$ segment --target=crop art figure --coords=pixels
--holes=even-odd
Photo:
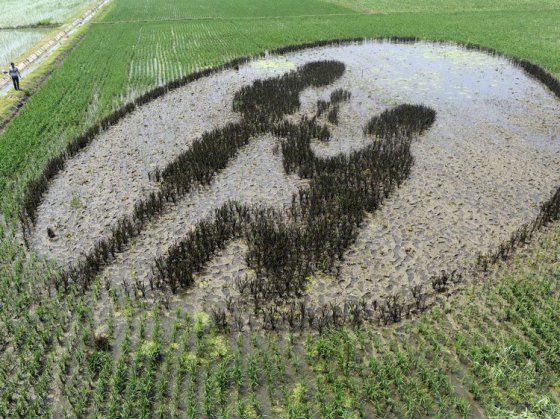
[[[11,76],[14,87],[14,89],[18,91],[20,90],[19,86],[19,82],[21,78],[22,78],[18,68],[17,67],[16,68],[14,63],[11,63],[11,67],[8,71],[3,73],[9,73],[10,77]]]
[[[226,161],[234,152],[223,153],[221,144],[229,144],[238,149],[257,136],[270,134],[279,141],[285,173],[308,180],[308,186],[294,194],[287,216],[274,209],[250,206],[232,201],[217,209],[214,219],[196,224],[194,232],[155,261],[153,283],[168,287],[174,293],[181,287],[193,286],[193,273],[211,259],[216,249],[225,247],[225,242],[235,237],[245,236],[248,247],[246,258],[247,265],[256,273],[258,279],[251,288],[252,297],[258,307],[258,301],[275,301],[276,297],[303,296],[309,279],[319,271],[328,272],[333,269],[357,236],[358,228],[368,212],[374,212],[388,196],[408,178],[414,160],[410,150],[413,140],[431,127],[436,117],[435,110],[421,105],[401,104],[372,117],[364,128],[364,135],[370,138],[365,145],[348,153],[341,152],[332,156],[322,156],[314,151],[313,142],[329,143],[331,136],[331,126],[339,124],[339,106],[351,100],[351,92],[343,89],[332,90],[329,101],[318,100],[315,116],[301,116],[299,120],[286,118],[301,109],[300,95],[305,89],[326,88],[342,77],[345,71],[345,64],[338,61],[315,61],[302,65],[298,69],[279,76],[255,81],[235,92],[232,107],[243,116],[241,122],[228,128],[210,132],[204,135],[204,156],[195,159],[191,150],[170,164],[159,176],[176,191],[187,194],[191,186],[181,183],[195,178],[196,162],[204,159],[207,154],[222,155]],[[224,231],[213,243],[207,240],[212,231]],[[209,249],[207,254],[196,249]],[[209,168],[210,177],[216,170]]]

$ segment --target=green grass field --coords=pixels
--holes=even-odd
[[[0,247],[0,404],[0,417],[34,416],[155,417],[185,416],[194,417],[479,417],[560,417],[560,321],[558,261],[560,226],[552,225],[507,265],[497,267],[483,281],[467,286],[463,293],[444,299],[435,310],[392,327],[334,331],[322,336],[307,332],[280,335],[255,332],[237,336],[221,336],[209,326],[206,318],[179,312],[167,317],[129,298],[113,299],[108,327],[113,355],[92,346],[94,302],[113,295],[99,283],[87,295],[60,296],[48,282],[50,266],[25,252],[12,238],[25,184],[39,173],[49,158],[58,154],[71,139],[108,114],[147,90],[183,75],[233,59],[284,46],[324,39],[397,36],[476,43],[513,57],[526,58],[560,77],[560,3],[550,0],[381,1],[367,0],[299,1],[245,0],[176,2],[172,0],[115,0],[0,135],[0,203],[5,220]]]

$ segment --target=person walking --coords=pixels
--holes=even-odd
[[[21,78],[21,75],[18,68],[16,67],[15,67],[14,63],[11,63],[11,66],[9,70],[9,73],[12,79],[15,90],[20,90],[19,86],[19,82]]]

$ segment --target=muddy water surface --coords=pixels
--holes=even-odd
[[[326,88],[305,90],[300,97],[302,108],[293,118],[315,114],[317,99],[328,99],[331,92],[340,87],[353,93],[350,101],[341,105],[339,126],[330,126],[333,137],[329,143],[314,143],[314,150],[321,155],[337,155],[364,147],[371,140],[363,136],[363,127],[372,116],[401,103],[421,103],[437,111],[437,120],[430,130],[415,140],[411,148],[416,161],[409,179],[373,214],[368,214],[355,244],[347,250],[337,277],[320,276],[312,281],[308,298],[321,301],[365,296],[378,297],[397,291],[408,293],[412,283],[428,283],[431,275],[471,265],[478,253],[489,251],[511,235],[521,224],[537,215],[539,204],[549,198],[560,182],[560,103],[546,88],[503,59],[449,45],[417,44],[410,45],[370,42],[362,44],[319,48],[261,60],[192,83],[142,107],[99,136],[85,151],[68,163],[65,171],[55,179],[38,213],[37,228],[32,240],[35,250],[63,265],[74,262],[107,234],[119,216],[132,210],[134,203],[158,187],[146,175],[157,166],[165,166],[204,132],[240,119],[232,109],[233,94],[241,87],[255,80],[285,73],[308,61],[334,59],[346,63],[346,72],[339,80]],[[147,280],[154,256],[162,254],[197,222],[228,199],[280,208],[289,204],[291,194],[307,183],[283,172],[280,154],[274,151],[280,140],[265,136],[253,140],[209,186],[194,192],[153,222],[103,274],[116,282],[131,278]],[[186,302],[196,310],[230,293],[234,276],[246,270],[243,257],[245,245],[237,240],[208,264],[208,268],[197,277],[197,286],[188,292]],[[46,230],[50,225],[58,236],[53,241],[47,238]]]

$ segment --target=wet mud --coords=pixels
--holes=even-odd
[[[317,100],[327,100],[334,89],[349,90],[352,100],[339,104],[338,125],[329,124],[324,114],[322,122],[329,125],[331,140],[311,144],[318,156],[332,156],[361,149],[370,142],[362,130],[373,115],[404,103],[418,103],[437,110],[437,119],[432,128],[413,141],[411,150],[415,160],[410,176],[375,212],[366,216],[355,243],[347,249],[334,274],[310,277],[307,299],[319,303],[360,298],[381,298],[396,292],[408,295],[415,283],[430,287],[430,278],[440,272],[467,268],[475,262],[477,255],[494,249],[519,227],[539,214],[539,205],[548,199],[560,183],[560,102],[548,90],[505,59],[451,45],[369,43],[324,47],[259,60],[194,82],[141,107],[96,138],[85,150],[68,162],[64,171],[54,179],[37,214],[37,222],[31,238],[32,249],[64,266],[74,263],[107,235],[119,216],[133,211],[134,204],[159,187],[147,176],[157,167],[164,167],[205,132],[241,118],[232,108],[233,94],[253,81],[280,75],[313,60],[339,60],[347,66],[344,75],[328,87],[306,89],[300,96],[301,109],[286,119],[294,120],[317,113]],[[208,186],[198,188],[153,220],[101,274],[114,283],[148,281],[154,258],[162,255],[200,220],[228,200],[282,210],[290,203],[292,193],[307,186],[307,182],[284,172],[278,139],[266,134],[252,140]],[[238,294],[233,282],[241,275],[251,275],[244,258],[246,244],[237,239],[217,254],[196,277],[195,286],[180,296],[186,307],[200,311]],[[51,228],[56,237],[49,239],[46,228]]]

